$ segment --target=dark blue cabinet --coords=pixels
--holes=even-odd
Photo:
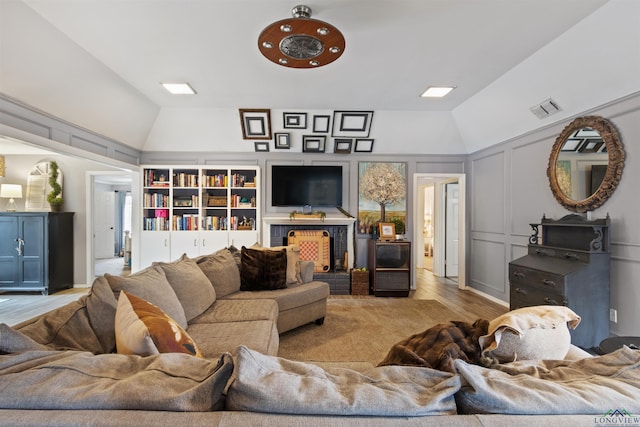
[[[73,212],[56,213],[50,212],[19,212],[17,213],[0,213],[0,291],[39,291],[46,295],[51,292],[73,287]]]

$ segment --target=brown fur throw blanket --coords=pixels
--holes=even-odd
[[[487,334],[489,322],[483,319],[478,319],[472,324],[461,321],[453,321],[436,325],[423,332],[411,336],[393,345],[386,357],[378,366],[394,365],[415,366],[427,367],[443,371],[454,372],[453,367],[454,360],[461,359],[468,363],[479,364],[481,353],[479,337]]]

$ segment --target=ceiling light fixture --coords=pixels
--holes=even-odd
[[[422,93],[421,97],[432,98],[441,98],[445,96],[453,90],[456,86],[430,86]]]
[[[293,17],[275,22],[266,27],[261,33],[258,39],[258,47],[260,51],[267,59],[276,64],[292,68],[317,68],[328,64],[339,58],[344,52],[346,43],[343,34],[335,27],[321,20],[310,19],[311,9],[304,5],[297,5],[292,10]]]
[[[162,86],[169,92],[174,95],[191,95],[196,94],[195,90],[187,83],[161,83]]]

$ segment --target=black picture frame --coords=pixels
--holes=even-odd
[[[254,145],[255,152],[269,152],[270,150],[269,146],[269,142],[260,141],[256,141],[255,140]]]
[[[324,153],[326,146],[326,136],[320,135],[304,135],[303,138],[303,152],[314,153]]]
[[[361,138],[355,140],[354,152],[371,152],[373,151],[374,139],[366,138]]]
[[[335,137],[342,137],[365,138],[369,137],[370,130],[374,111],[334,111],[333,119],[332,136]]]
[[[270,109],[239,109],[243,139],[248,140],[271,140],[271,130]]]
[[[313,133],[328,133],[330,129],[331,117],[330,115],[313,115],[313,122],[312,127]]]
[[[335,138],[334,141],[334,153],[339,154],[350,154],[352,150],[353,140],[354,139],[346,138]]]
[[[307,113],[302,113],[284,112],[283,115],[283,127],[286,129],[307,129]]]
[[[290,133],[275,133],[274,136],[274,145],[275,149],[290,149],[291,144],[290,141]]]

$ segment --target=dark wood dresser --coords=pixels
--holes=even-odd
[[[610,220],[608,216],[604,219],[588,220],[579,215],[573,214],[556,220],[543,217],[540,224],[531,224],[533,232],[529,240],[528,254],[511,262],[509,266],[510,294],[510,309],[515,309],[528,306],[541,305],[565,305],[581,316],[581,322],[575,330],[571,330],[572,343],[583,348],[596,347],[601,341],[609,336],[610,272]]]

